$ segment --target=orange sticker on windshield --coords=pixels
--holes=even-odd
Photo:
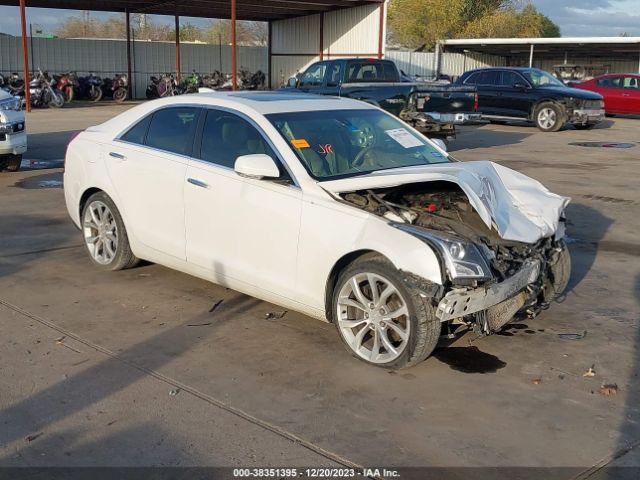
[[[306,139],[291,139],[291,144],[295,147],[300,149],[303,148],[309,148],[310,146]]]

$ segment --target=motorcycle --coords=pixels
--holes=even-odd
[[[29,83],[29,87],[32,107],[48,107],[59,108],[64,105],[64,97],[62,93],[53,87],[55,80],[49,77],[47,73],[39,69]]]
[[[216,70],[210,74],[204,75],[202,78],[202,86],[213,89],[219,88],[223,84],[224,80],[223,74]]]
[[[103,94],[102,86],[103,82],[101,78],[93,74],[89,74],[88,76],[78,78],[79,88],[78,87],[80,98],[87,98],[95,102],[101,101]]]
[[[116,74],[112,82],[112,97],[116,103],[121,103],[127,100],[129,87],[128,86],[128,78],[126,74]]]
[[[75,97],[75,93],[78,83],[75,74],[69,72],[58,75],[54,75],[55,84],[55,88],[63,94],[65,98],[66,102],[71,102]]]
[[[146,96],[148,99],[161,98],[172,96],[177,94],[177,86],[174,78],[172,74],[166,74],[160,77],[154,76],[150,76],[150,82],[146,90]]]
[[[203,86],[203,80],[201,76],[194,70],[190,75],[186,76],[180,86],[181,93],[197,93],[199,88]]]

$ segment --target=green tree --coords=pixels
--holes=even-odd
[[[389,23],[391,40],[410,48],[423,49],[432,49],[438,40],[449,38],[518,37],[543,37],[561,36],[558,26],[529,3],[523,6],[515,0],[392,0],[389,9]]]

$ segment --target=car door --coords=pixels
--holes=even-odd
[[[502,112],[502,115],[514,117],[528,117],[531,106],[531,89],[529,84],[521,75],[516,72],[508,70],[502,70],[499,81],[500,83],[496,100],[496,108]]]
[[[123,212],[127,225],[138,241],[151,248],[179,259],[186,259],[184,225],[185,221],[183,199],[184,181],[197,124],[200,107],[176,107],[161,108],[144,118],[107,147],[106,158],[109,174],[118,196],[119,207]]]
[[[624,77],[623,82],[623,94],[622,92],[624,112],[631,114],[640,114],[640,76],[630,75]]]
[[[187,170],[185,196],[187,260],[209,271],[222,283],[233,280],[289,298],[294,298],[295,278],[302,198],[302,194],[263,133],[245,117],[235,112],[216,109],[207,109],[190,163]],[[237,156],[258,153],[268,154],[280,165],[281,179],[256,179],[241,177],[233,169]]]
[[[339,96],[340,92],[340,88],[344,73],[344,62],[338,61],[332,61],[330,62],[326,62],[326,66],[324,83],[319,93],[326,95],[332,95]]]
[[[476,85],[478,93],[478,111],[486,115],[491,115],[500,116],[504,115],[500,105],[498,94],[500,90],[499,83],[499,70],[483,70],[471,75],[464,83],[468,85]]]
[[[622,87],[623,83],[623,76],[608,76],[600,79],[596,82],[599,88],[599,93],[603,94],[605,105],[605,110],[608,112],[619,113],[623,113],[625,109],[623,93],[625,93]]]

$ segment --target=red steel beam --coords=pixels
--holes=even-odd
[[[180,45],[180,33],[179,16],[176,12],[175,17],[175,36],[176,34],[175,43],[176,65],[176,81],[180,83],[181,77],[181,68]]]
[[[236,0],[231,0],[231,21],[232,63],[232,90],[237,90],[237,56],[236,21]]]
[[[26,9],[25,0],[20,0],[20,8],[21,26],[22,42],[23,64],[23,71],[25,95],[26,107],[27,112],[31,112],[30,92],[29,83],[30,85],[29,74],[29,66],[27,40],[26,17]]]
[[[384,26],[385,14],[384,1],[379,7],[380,12],[379,19],[379,28],[378,51],[378,59],[382,59],[383,55],[384,33]]]
[[[322,61],[324,58],[324,12],[321,12],[319,16],[320,18],[319,23],[320,21],[319,28],[319,59]]]

